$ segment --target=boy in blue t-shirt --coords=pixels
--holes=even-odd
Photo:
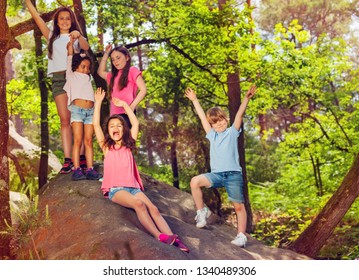
[[[211,108],[205,114],[196,96],[196,93],[190,88],[186,89],[185,94],[192,102],[201,121],[203,127],[206,133],[206,137],[210,142],[210,160],[211,172],[198,175],[192,178],[190,184],[192,194],[197,210],[197,214],[195,218],[197,227],[202,228],[207,224],[206,220],[211,214],[208,208],[204,205],[201,187],[214,188],[225,187],[230,201],[232,201],[237,218],[237,235],[231,243],[244,248],[247,241],[245,233],[247,220],[247,215],[244,204],[242,170],[239,163],[238,144],[238,136],[240,135],[243,116],[249,101],[254,95],[257,87],[253,84],[246,94],[237,112],[232,126],[228,128],[228,119],[225,112],[221,109],[217,107]]]

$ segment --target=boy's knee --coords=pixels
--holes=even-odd
[[[202,187],[200,185],[200,181],[198,177],[196,176],[197,177],[193,177],[190,182],[190,185],[191,189],[198,188]]]

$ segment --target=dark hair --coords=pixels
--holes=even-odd
[[[90,73],[93,73],[92,65],[93,67],[92,59],[84,52],[80,52],[82,53],[77,53],[73,55],[72,62],[72,71],[76,71],[76,70],[81,63],[82,61],[87,60],[90,62]]]
[[[115,114],[113,115],[112,115],[106,120],[103,128],[104,134],[105,139],[104,144],[107,148],[114,148],[116,142],[111,138],[109,134],[108,127],[110,120],[114,119],[118,119],[122,124],[123,128],[122,143],[125,147],[132,149],[130,150],[135,150],[136,148],[136,141],[132,138],[130,129],[127,123],[124,118],[120,115],[119,114]]]
[[[70,8],[64,7],[59,7],[53,17],[53,29],[52,34],[49,40],[48,49],[48,55],[50,59],[52,59],[53,51],[53,43],[60,35],[60,29],[58,26],[58,18],[60,13],[63,12],[69,12],[71,21],[71,26],[69,32],[71,32],[75,30],[79,31],[80,29],[74,13]]]
[[[127,86],[128,80],[128,76],[131,65],[131,56],[127,48],[123,47],[119,46],[121,47],[116,47],[112,49],[109,55],[110,56],[115,51],[120,52],[126,56],[128,57],[128,59],[124,68],[123,68],[121,76],[119,80],[118,86],[120,90],[121,90]],[[112,73],[110,82],[109,87],[109,92],[112,93],[114,85],[114,81],[119,71],[111,62],[111,73]]]

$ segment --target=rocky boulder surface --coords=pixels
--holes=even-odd
[[[51,222],[49,225],[38,228],[33,232],[34,245],[29,241],[27,245],[21,247],[18,257],[24,259],[35,258],[34,252],[38,251],[42,259],[77,260],[128,260],[132,259],[141,260],[189,260],[193,259],[204,260],[257,260],[266,259],[285,260],[306,259],[310,258],[288,250],[269,247],[250,237],[246,248],[240,248],[230,243],[236,232],[235,228],[225,224],[216,215],[212,215],[206,228],[197,229],[194,222],[195,208],[191,195],[166,184],[158,182],[148,175],[141,174],[145,188],[146,194],[159,209],[173,231],[180,236],[183,241],[190,249],[190,253],[183,252],[173,246],[162,244],[150,235],[140,224],[134,211],[120,206],[103,197],[100,189],[101,183],[97,181],[71,181],[71,174],[59,175],[42,189],[39,199],[39,210],[44,214],[47,207]]]

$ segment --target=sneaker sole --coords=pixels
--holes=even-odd
[[[241,248],[245,248],[246,244],[241,245],[234,243],[236,242],[231,241],[231,245],[232,244],[236,246]]]

